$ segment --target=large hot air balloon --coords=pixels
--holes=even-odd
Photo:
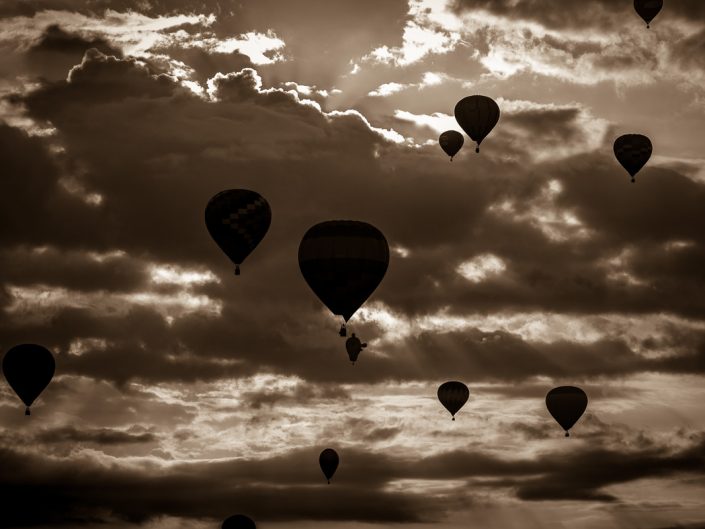
[[[348,355],[351,362],[354,365],[362,349],[367,347],[367,343],[363,343],[356,337],[355,333],[352,333],[352,336],[346,340],[346,344],[345,344]]]
[[[454,130],[449,130],[442,133],[439,138],[439,143],[444,152],[450,156],[450,161],[452,161],[454,156],[459,152],[463,145],[464,139],[462,134]]]
[[[217,244],[236,266],[235,271],[236,276],[240,274],[240,265],[251,252],[256,248],[267,232],[271,222],[271,211],[268,203],[262,196],[253,191],[241,189],[224,190],[211,198],[206,206],[205,215],[205,220],[208,231]]]
[[[467,386],[461,382],[455,381],[449,381],[442,384],[439,387],[437,392],[438,398],[445,408],[451,413],[453,422],[455,420],[455,415],[463,406],[467,401],[469,397],[469,390]]]
[[[580,418],[586,409],[588,402],[588,398],[586,394],[582,389],[571,386],[561,386],[553,389],[546,395],[546,405],[550,413],[566,432],[564,436],[569,437],[569,431]]]
[[[308,230],[300,243],[298,257],[301,273],[312,290],[334,315],[342,315],[345,324],[374,291],[385,275],[389,261],[389,248],[384,235],[375,227],[365,222],[338,220],[323,222],[315,225]],[[344,323],[340,331],[341,336],[346,336],[346,328]]]
[[[227,518],[222,524],[221,529],[256,529],[256,525],[253,520],[246,516],[241,514],[237,514]]]
[[[331,448],[327,448],[322,451],[319,457],[319,463],[322,470],[329,484],[330,484],[330,480],[336,471],[339,464],[339,458],[337,452]]]
[[[477,143],[476,152],[479,153],[480,144],[484,139],[492,130],[499,120],[500,114],[500,110],[496,102],[492,99],[488,97],[480,95],[473,95],[461,99],[456,105],[454,111],[456,120],[461,127],[471,139]]]
[[[635,183],[635,176],[649,160],[652,153],[652,144],[648,137],[640,134],[627,134],[619,137],[615,140],[613,148],[616,158],[632,177],[631,181]]]
[[[30,407],[35,400],[47,386],[55,373],[55,361],[51,352],[42,346],[34,344],[22,344],[11,348],[4,356],[2,366],[4,375],[12,388],[26,406],[25,415],[30,415]]]
[[[636,11],[646,23],[648,28],[650,28],[650,23],[661,10],[663,6],[663,0],[634,0],[634,7]]]

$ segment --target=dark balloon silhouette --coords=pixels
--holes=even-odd
[[[454,130],[449,130],[442,133],[439,138],[439,143],[444,152],[450,156],[450,161],[452,161],[454,156],[459,152],[463,145],[464,139],[462,134]]]
[[[480,153],[480,144],[484,139],[492,130],[499,120],[500,114],[500,110],[496,102],[488,97],[480,95],[473,95],[461,99],[456,105],[454,111],[456,120],[461,127],[471,139],[477,143],[476,152]]]
[[[346,344],[345,344],[348,355],[351,362],[354,365],[362,349],[367,347],[367,343],[363,343],[356,337],[355,333],[352,333],[352,336],[346,340]]]
[[[256,525],[253,520],[246,516],[241,514],[237,514],[227,518],[222,524],[221,529],[256,529]]]
[[[565,431],[565,437],[569,437],[569,431],[580,418],[586,409],[588,402],[588,398],[586,394],[582,389],[571,386],[561,386],[553,389],[546,395],[546,405],[550,413]]]
[[[271,221],[271,210],[266,200],[256,192],[242,189],[233,189],[220,192],[210,199],[205,209],[205,222],[210,235],[221,249],[235,265],[235,274],[240,275],[240,265],[245,259],[257,246],[268,231]]]
[[[319,223],[308,230],[300,243],[298,257],[301,273],[312,290],[334,315],[342,315],[345,324],[374,291],[385,275],[389,261],[389,249],[386,239],[378,229],[368,223],[356,221],[337,220]],[[339,331],[341,336],[346,336],[346,328],[344,323]]]
[[[469,397],[469,390],[467,386],[461,382],[455,381],[448,381],[439,386],[437,393],[438,398],[445,408],[451,413],[453,422],[455,419],[455,415],[463,406],[467,401]]]
[[[328,484],[330,484],[330,480],[335,473],[337,468],[339,464],[339,457],[336,451],[330,448],[327,448],[322,451],[319,457],[319,463],[322,471],[327,480]]]
[[[622,166],[627,170],[631,177],[631,181],[635,183],[635,175],[640,171],[650,158],[652,153],[652,144],[648,137],[638,134],[629,134],[621,136],[615,140],[613,148],[615,156]]]
[[[646,23],[648,28],[650,28],[650,23],[662,9],[663,5],[663,0],[634,0],[634,7],[636,11]]]
[[[20,344],[7,351],[4,357],[2,366],[4,375],[11,387],[20,398],[26,406],[25,415],[30,415],[30,406],[47,386],[52,379],[55,372],[55,361],[51,352],[42,346],[34,344]]]

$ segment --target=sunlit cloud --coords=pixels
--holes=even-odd
[[[489,278],[498,276],[506,270],[506,263],[499,257],[492,254],[484,254],[473,258],[458,265],[456,271],[466,279],[471,282],[475,283],[479,283]]]

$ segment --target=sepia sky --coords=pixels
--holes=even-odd
[[[704,529],[705,521],[705,1],[668,0],[648,31],[627,0],[8,0],[0,3],[0,351],[25,342],[41,343],[55,353],[57,374],[26,418],[20,401],[4,381],[0,385],[0,527],[100,529],[217,529],[229,514],[247,513],[261,529],[453,529]],[[335,319],[304,283],[297,264],[298,242],[312,224],[333,219],[365,220],[383,231],[392,251],[386,278],[350,324],[369,345],[351,367]],[[202,213],[210,196],[232,187],[260,192],[273,208],[271,229],[235,278],[231,264],[208,235]],[[438,134],[454,127],[453,105],[472,93],[494,98],[503,114],[477,156],[469,139],[452,164],[437,145]],[[591,401],[569,440],[544,407],[545,393],[557,385],[580,385]],[[649,135],[655,152],[633,185],[614,157],[611,144],[625,132]],[[471,398],[453,422],[436,398],[436,388],[448,379],[467,383]],[[318,453],[331,446],[342,461],[329,487],[318,466]]]

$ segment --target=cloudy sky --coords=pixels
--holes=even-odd
[[[648,31],[628,0],[175,0],[13,0],[0,2],[0,350],[29,341],[53,350],[58,372],[27,418],[9,385],[0,383],[0,527],[215,529],[232,513],[248,513],[262,529],[504,528],[639,529],[704,528],[705,522],[705,4],[700,0],[669,0]],[[369,345],[351,367],[335,320],[309,289],[297,268],[297,245],[310,225],[333,218],[370,221],[384,233],[392,251],[383,283],[350,323]],[[206,233],[202,212],[210,196],[228,187],[254,189],[268,200],[274,213],[270,231],[235,278],[231,264]],[[501,107],[501,119],[477,156],[469,143],[451,164],[435,142],[440,132],[457,127],[451,113],[458,99],[474,93],[493,97]],[[569,440],[545,409],[544,395],[556,385],[579,385],[591,400]],[[647,134],[655,153],[633,185],[612,154],[613,139],[624,133]],[[448,379],[467,383],[472,395],[454,423],[436,399],[437,386]],[[329,487],[318,467],[318,453],[327,446],[337,449],[342,463]]]

